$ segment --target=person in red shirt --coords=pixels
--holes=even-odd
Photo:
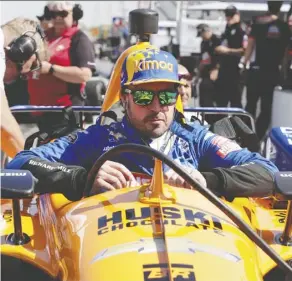
[[[49,61],[43,61],[41,71],[37,75],[33,75],[28,82],[28,89],[30,97],[30,105],[52,105],[61,106],[84,105],[86,97],[85,92],[85,84],[92,76],[92,74],[95,70],[95,63],[94,48],[92,43],[87,36],[78,26],[78,21],[83,17],[83,12],[80,5],[75,4],[74,1],[49,1],[47,5],[49,10],[52,21],[53,27],[46,31],[48,43],[49,43],[50,57]],[[41,131],[60,123],[63,118],[58,114],[47,113],[38,116],[38,124]]]

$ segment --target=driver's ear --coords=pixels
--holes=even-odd
[[[127,92],[126,94],[124,90],[125,89],[121,89],[120,100],[124,108],[125,108],[127,102],[128,96]]]

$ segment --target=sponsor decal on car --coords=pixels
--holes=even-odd
[[[169,266],[167,263],[161,263],[159,264],[149,264],[143,265],[143,269],[144,281],[163,281],[170,280],[169,277],[170,273]],[[171,271],[172,280],[177,281],[196,281],[193,265],[183,264],[172,264],[170,265]]]
[[[187,227],[200,230],[213,230],[215,233],[222,234],[223,227],[220,219],[216,217],[203,212],[190,209],[181,209],[173,207],[162,207],[162,214],[160,214],[160,209],[157,207],[142,207],[134,209],[134,208],[116,211],[109,215],[100,216],[97,220],[97,234],[102,235],[111,231],[115,231],[139,226],[145,226],[154,224],[158,225],[162,224],[180,227]]]

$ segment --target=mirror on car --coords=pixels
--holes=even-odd
[[[32,198],[34,195],[35,179],[31,173],[30,171],[24,170],[19,170],[1,169],[1,198],[4,199],[19,199]]]
[[[292,200],[292,171],[282,171],[275,174],[275,186],[276,190],[275,192],[276,197],[280,200]]]

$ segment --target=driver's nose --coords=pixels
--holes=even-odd
[[[158,97],[155,93],[154,98],[152,102],[149,106],[149,109],[154,112],[158,113],[159,112],[164,111],[165,106],[161,106],[161,103],[160,105]]]

